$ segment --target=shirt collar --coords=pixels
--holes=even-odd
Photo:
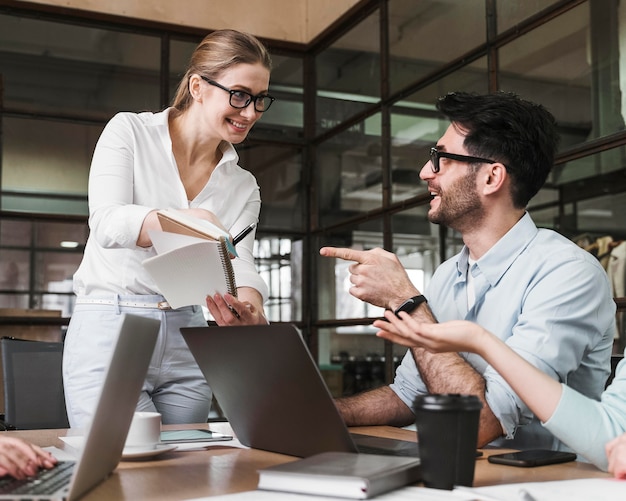
[[[526,212],[522,218],[476,262],[476,264],[491,286],[495,286],[516,259],[526,248],[539,232],[530,215]],[[459,280],[466,275],[468,267],[469,250],[465,245],[457,258],[457,269]]]

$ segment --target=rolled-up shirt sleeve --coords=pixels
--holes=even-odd
[[[505,339],[505,343],[538,369],[557,381],[574,386],[588,396],[596,398],[601,393],[607,373],[606,355],[612,341],[607,334],[611,318],[614,314],[614,305],[605,286],[606,277],[602,269],[572,256],[551,267],[547,266],[538,271],[536,281],[524,300],[511,336]],[[533,414],[498,373],[490,366],[485,369],[486,399],[490,407],[501,423],[508,438],[512,438],[517,427],[531,422]],[[604,349],[597,352],[593,350],[603,345]]]
[[[407,351],[401,363],[397,368],[394,381],[390,387],[405,404],[412,410],[415,399],[418,395],[427,394],[428,390],[425,384],[421,378],[414,359],[409,349]]]

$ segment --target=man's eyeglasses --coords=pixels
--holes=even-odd
[[[229,103],[233,108],[240,109],[246,108],[251,102],[254,102],[254,109],[258,112],[264,112],[268,110],[275,99],[275,98],[267,94],[253,95],[247,92],[240,90],[232,90],[206,77],[201,75],[201,78],[211,85],[219,88],[229,93],[230,94]]]
[[[488,163],[490,164],[497,163],[493,160],[471,156],[450,153],[438,150],[435,146],[430,149],[430,156],[431,166],[433,173],[438,173],[440,170],[440,158],[447,158],[463,162],[472,163]]]

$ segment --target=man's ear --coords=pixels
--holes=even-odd
[[[505,167],[502,163],[494,163],[488,165],[488,169],[486,169],[483,179],[483,190],[484,194],[492,194],[502,189],[508,178],[509,177]]]

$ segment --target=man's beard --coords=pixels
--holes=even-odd
[[[429,211],[428,218],[431,223],[444,225],[449,227],[458,231],[464,231],[481,222],[484,216],[485,211],[476,190],[476,179],[478,171],[470,168],[469,173],[443,192],[439,192],[440,200],[439,207],[433,211]]]

